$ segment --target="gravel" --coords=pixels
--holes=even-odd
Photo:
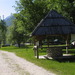
[[[24,59],[17,56],[13,53],[5,51],[0,51],[0,75],[54,75],[56,74],[52,73],[51,72],[44,69],[43,68],[36,65]]]

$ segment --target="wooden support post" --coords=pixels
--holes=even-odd
[[[66,54],[68,54],[68,40],[66,40]]]
[[[34,49],[34,53],[38,60],[39,58],[39,53],[38,49],[39,45],[39,41],[36,41],[35,44],[34,48],[32,49]]]
[[[1,40],[0,42],[0,49],[1,47]]]
[[[49,48],[49,39],[47,39],[47,42]]]
[[[36,51],[37,59],[39,59],[39,52],[38,47]]]
[[[37,58],[38,59],[39,59],[39,55],[38,46],[34,46],[33,51],[34,49],[34,54]]]
[[[67,35],[66,40],[66,54],[68,54],[68,49],[70,37],[70,35]]]

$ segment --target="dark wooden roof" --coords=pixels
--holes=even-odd
[[[56,11],[54,10],[53,10],[49,12],[44,19],[41,20],[39,24],[38,24],[34,30],[31,35],[33,36],[40,35],[50,35],[63,34],[75,34],[75,25],[70,21],[65,18],[60,14]]]

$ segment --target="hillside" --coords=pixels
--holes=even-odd
[[[12,15],[10,16],[9,16],[6,18],[5,19],[6,25],[9,26],[13,24],[13,20],[16,18]]]

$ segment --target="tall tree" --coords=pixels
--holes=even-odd
[[[14,40],[19,44],[24,41],[25,37],[26,37],[32,32],[35,27],[40,21],[40,20],[44,18],[50,10],[55,10],[62,14],[64,16],[68,18],[69,19],[71,19],[75,24],[75,10],[74,12],[75,8],[75,0],[19,0],[20,1],[15,3],[17,4],[16,11],[17,9],[18,13],[14,14],[15,18],[15,20],[13,24],[13,27],[11,29],[12,33],[11,34],[12,39]]]
[[[23,36],[24,33],[29,34],[32,32],[35,27],[40,21],[40,20],[44,18],[50,10],[55,10],[62,14],[64,16],[71,20],[75,23],[75,15],[74,17],[75,13],[74,15],[75,10],[74,12],[75,6],[75,1],[73,0],[72,1],[68,0],[20,0],[19,2],[15,2],[17,3],[17,8],[16,6],[18,13],[13,15],[16,17],[16,18],[14,22],[14,24],[16,28],[14,31],[14,37],[17,39],[15,40],[19,40],[20,36],[21,33]],[[15,35],[18,34],[18,38],[16,38]]]
[[[31,32],[32,32],[34,28],[40,21],[40,20],[44,18],[47,13],[51,10],[53,10],[53,9],[58,11],[60,13],[72,20],[73,20],[73,17],[69,14],[71,14],[70,9],[71,11],[71,3],[67,0],[60,0],[62,1],[58,0],[20,0],[19,3],[17,1],[17,9],[18,7],[19,16],[21,16],[21,21],[25,24],[23,24],[26,31]]]
[[[13,21],[13,25],[10,27],[11,33],[9,33],[13,35],[10,35],[11,39],[9,40],[11,40],[18,44],[19,48],[20,46],[20,44],[25,42],[25,38],[27,37],[26,33],[24,29],[22,20],[20,20],[21,18],[22,17],[17,15],[19,14],[14,14],[15,16],[15,20]]]
[[[23,21],[25,29],[29,32],[31,32],[37,24],[38,23],[39,23],[42,18],[47,14],[48,10],[45,9],[47,8],[46,5],[45,1],[40,0],[42,1],[38,0],[40,1],[36,0],[38,1],[34,0],[20,0],[20,4],[18,4],[19,6],[18,7],[19,9],[22,8],[19,13],[19,17],[20,16],[23,18],[21,20]],[[40,11],[40,9],[41,9],[41,10]]]
[[[68,0],[68,2],[69,2],[71,6],[69,10],[66,11],[69,11],[71,16],[73,19],[74,25],[75,23],[75,0]]]
[[[3,42],[4,45],[6,41],[6,33],[7,29],[6,24],[4,20],[1,20],[0,23],[0,42]]]

